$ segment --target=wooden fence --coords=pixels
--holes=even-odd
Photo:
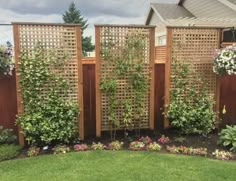
[[[84,130],[85,138],[87,137],[96,136],[96,112],[95,75],[95,58],[87,58],[82,60],[83,68],[83,85],[84,107]],[[17,128],[15,125],[15,119],[17,111],[15,77],[13,73],[13,76],[9,77],[0,78],[0,125],[2,125],[6,128],[14,129],[15,133],[17,133]],[[220,114],[222,121],[221,127],[227,124],[236,124],[236,101],[234,101],[236,93],[236,76],[224,76],[220,78],[220,109],[221,113],[225,104],[227,112],[225,115]],[[163,129],[164,125],[163,107],[164,103],[165,71],[165,64],[155,64],[155,83],[154,88],[154,111],[155,129]]]
[[[15,124],[15,120],[17,112],[17,108],[16,91],[15,72],[16,71],[14,71],[12,76],[6,76],[0,75],[0,125],[8,129],[13,129],[16,134],[17,132],[17,127]]]

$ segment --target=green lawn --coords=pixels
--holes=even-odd
[[[75,152],[62,155],[47,155],[30,158],[6,161],[0,162],[0,181],[9,180],[15,181],[24,180],[24,181],[31,180],[35,181],[38,180],[48,181],[46,180],[58,180],[69,181],[74,180],[81,181],[86,180],[90,181],[95,180],[120,180],[124,181],[133,180],[140,180],[149,181],[153,180],[157,181],[166,180],[176,181],[195,180],[206,181],[210,180],[215,181],[221,181],[225,180],[236,181],[236,162],[228,162],[208,159],[200,157],[195,157],[176,155],[162,154],[146,152],[116,151],[118,152],[106,151],[89,151],[87,152],[83,152],[77,153]]]

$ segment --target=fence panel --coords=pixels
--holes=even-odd
[[[61,95],[67,97],[78,104],[80,109],[80,115],[78,119],[79,133],[81,138],[84,139],[83,102],[83,87],[82,83],[83,77],[82,72],[81,49],[81,30],[79,25],[59,24],[28,23],[13,23],[14,37],[15,50],[16,68],[16,72],[17,90],[21,90],[19,84],[20,78],[18,71],[19,67],[19,56],[21,52],[23,52],[29,55],[31,54],[37,43],[39,43],[47,50],[53,49],[57,54],[62,55],[65,53],[69,55],[69,59],[66,64],[62,68],[63,70],[56,72],[61,76],[69,80],[70,87],[70,91],[68,95]],[[23,106],[21,103],[21,95],[20,91],[18,91],[17,98],[18,110],[18,114],[21,114],[23,111]],[[20,143],[23,144],[23,139],[21,134]],[[44,94],[47,94],[46,90]]]
[[[111,43],[112,52],[113,56],[120,56],[122,48],[125,46],[128,40],[131,35],[139,32],[144,41],[144,47],[143,52],[144,58],[143,60],[144,64],[143,75],[148,78],[148,83],[149,91],[145,95],[144,101],[145,107],[145,113],[142,119],[142,123],[141,128],[154,128],[154,49],[154,27],[140,26],[131,26],[109,25],[97,25],[96,28],[96,107],[96,128],[97,136],[100,136],[101,131],[105,131],[110,129],[110,125],[108,115],[109,104],[108,103],[108,98],[105,94],[101,93],[99,85],[101,80],[107,77],[114,78],[118,86],[117,89],[116,100],[119,101],[119,104],[123,101],[134,97],[134,93],[131,89],[127,94],[125,90],[128,84],[129,79],[128,76],[118,79],[111,74],[115,71],[115,63],[111,64],[106,63],[113,60],[105,60],[104,56],[101,56],[100,53],[104,50],[105,46]],[[120,129],[123,129],[122,118],[123,109],[122,105],[118,105],[120,106],[116,110],[116,117],[120,124]],[[132,109],[137,109],[133,104]],[[130,60],[131,62],[136,60]]]

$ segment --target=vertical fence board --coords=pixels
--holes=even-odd
[[[226,76],[222,76],[219,78],[220,82],[220,104],[219,108],[220,112],[220,117],[222,120],[220,126],[220,127],[224,127],[226,125],[236,125],[236,75],[224,75]],[[222,112],[224,105],[226,108],[226,114],[223,115]]]
[[[154,113],[155,115],[155,129],[159,129],[159,130],[164,128],[164,114],[163,116],[164,106],[165,84],[165,64],[156,64],[155,67],[155,99],[154,97],[155,107],[154,105],[155,109]]]
[[[88,137],[92,137],[96,135],[96,103],[95,86],[96,88],[95,81],[95,63],[93,64],[84,62],[83,65],[83,86],[84,108],[84,130],[85,138]]]

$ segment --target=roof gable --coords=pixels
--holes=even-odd
[[[192,14],[186,9],[184,7],[177,4],[167,4],[155,3],[151,3],[150,5],[150,9],[147,17],[146,20],[145,24],[149,24],[150,21],[154,12],[156,13],[161,20],[161,21],[165,22],[166,19],[173,19],[189,17],[190,18],[195,16]]]

